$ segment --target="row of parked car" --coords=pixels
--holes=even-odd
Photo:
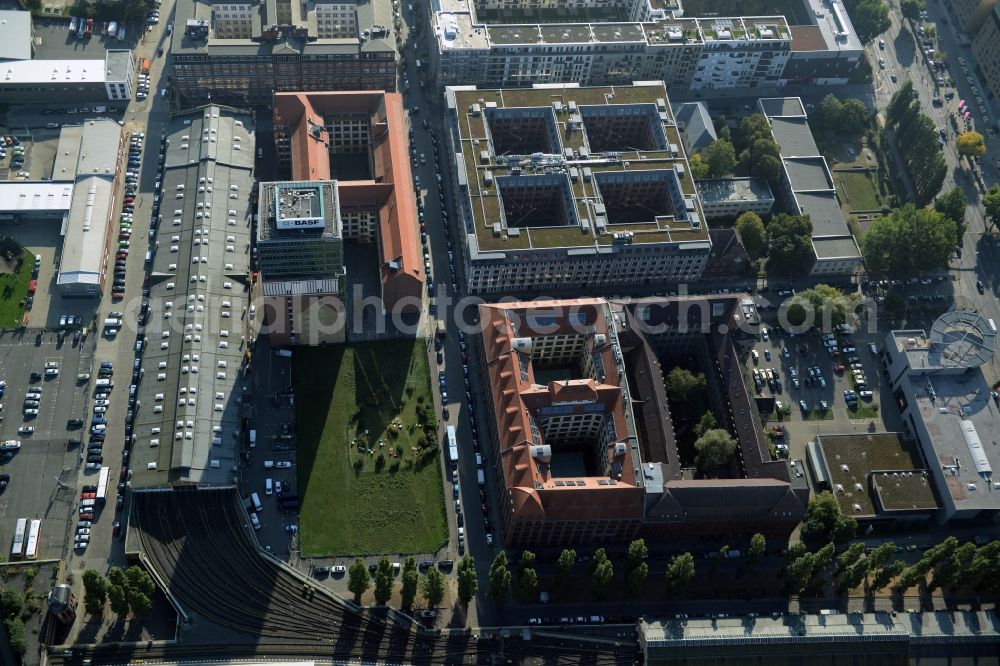
[[[112,288],[112,295],[114,299],[119,300],[124,299],[126,271],[126,264],[130,246],[141,162],[144,137],[144,132],[138,132],[130,135],[129,142],[128,162],[125,179],[125,186],[122,211],[119,223],[118,249],[115,257],[114,280]]]

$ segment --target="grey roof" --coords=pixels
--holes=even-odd
[[[800,99],[796,97],[782,97],[778,98],[762,98],[758,100],[759,110],[765,115],[769,117],[788,116],[796,116],[805,117],[805,110]]]
[[[818,259],[853,258],[859,256],[860,252],[858,245],[853,236],[848,235],[845,236],[813,237],[813,246]]]
[[[241,370],[244,354],[249,261],[252,173],[255,144],[251,117],[220,106],[208,106],[172,119],[168,132],[159,225],[157,229],[150,287],[150,314],[145,333],[147,344],[142,360],[143,377],[139,390],[139,405],[134,423],[133,487],[162,486],[176,481],[229,485],[238,459],[241,430]]]
[[[115,177],[117,172],[119,151],[123,130],[115,120],[85,120],[80,139],[74,191],[60,259],[57,284],[98,284],[104,268],[108,230],[111,219]]]
[[[265,280],[262,285],[263,295],[268,296],[308,295],[329,294],[339,294],[339,280],[335,279],[303,279],[281,280]]]
[[[75,125],[65,125],[60,129],[52,175],[53,179],[66,180],[73,180],[76,176],[80,152],[81,140],[84,129],[82,124]]]
[[[320,238],[342,238],[342,224],[340,214],[337,181],[333,180],[324,181],[284,181],[264,182],[259,184],[259,192],[257,238],[258,243],[270,240],[297,241],[308,241]],[[278,229],[275,215],[274,198],[276,190],[302,190],[305,189],[319,189],[322,193],[322,203],[324,226],[292,229]]]
[[[106,70],[105,72],[106,80],[110,82],[124,82],[128,77],[129,71],[133,66],[132,50],[125,50],[109,50],[106,54]]]
[[[771,117],[770,120],[773,136],[780,148],[780,154],[784,157],[810,157],[819,156],[820,152],[817,146],[805,117],[797,118]]]
[[[33,57],[31,44],[32,34],[31,13],[27,11],[11,10],[1,10],[0,15],[0,61],[9,60],[29,60]]]
[[[675,106],[675,118],[682,131],[685,146],[690,153],[707,146],[716,140],[717,136],[714,125],[706,105],[702,102],[686,102]]]
[[[792,158],[784,160],[786,172],[793,191],[797,193],[804,191],[832,191],[834,186],[823,158],[813,157],[811,158]]]
[[[828,236],[838,236],[851,235],[849,231],[835,192],[808,192],[795,194],[801,213],[809,215],[813,230],[813,238]]]

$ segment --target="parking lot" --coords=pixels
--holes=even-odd
[[[878,338],[860,332],[847,334],[820,333],[814,330],[802,335],[784,335],[780,328],[768,326],[747,354],[745,367],[748,385],[756,395],[776,398],[775,412],[771,414],[768,427],[780,426],[785,434],[774,439],[778,456],[800,461],[805,459],[805,444],[817,434],[859,432],[874,429],[880,431],[888,429],[883,424],[883,406],[893,412],[891,400],[884,404],[880,391],[883,375],[877,356],[873,354],[870,345],[878,345]],[[767,379],[768,370],[773,379]]]
[[[20,440],[20,449],[0,459],[0,472],[12,475],[7,491],[0,497],[0,542],[10,544],[17,517],[43,518],[39,559],[61,556],[66,530],[66,521],[75,511],[76,493],[75,478],[80,465],[80,446],[69,442],[80,436],[79,431],[66,428],[71,418],[82,418],[86,415],[88,383],[77,381],[77,374],[88,373],[93,359],[93,341],[75,346],[70,337],[60,344],[55,333],[42,333],[40,341],[34,333],[23,334],[0,333],[0,365],[3,369],[1,378],[6,382],[0,413],[0,440]],[[23,414],[24,400],[29,387],[41,387],[41,397],[38,401],[38,415]],[[59,376],[32,378],[32,372],[42,373],[46,362],[59,364]],[[33,432],[18,432],[21,427],[34,428]]]
[[[107,49],[134,49],[136,44],[145,32],[145,26],[138,24],[125,24],[126,32],[125,40],[121,41],[105,36],[94,36],[88,39],[79,39],[68,31],[70,19],[54,19],[38,20],[34,21],[35,45],[35,59],[102,59]]]

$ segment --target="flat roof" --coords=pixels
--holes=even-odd
[[[788,158],[819,157],[821,154],[816,144],[806,118],[800,117],[768,116],[775,142],[779,145],[782,157]]]
[[[0,211],[7,213],[25,214],[34,212],[69,211],[74,187],[73,182],[31,181],[0,181]]]
[[[257,242],[273,240],[306,240],[318,238],[342,238],[342,224],[339,209],[339,199],[337,193],[337,180],[322,180],[320,181],[273,181],[259,184],[259,196],[257,234]],[[280,228],[275,213],[275,194],[281,191],[288,206],[304,205],[307,201],[311,211],[308,216],[323,220],[323,226],[310,225],[291,228]],[[304,193],[314,191],[318,197],[295,197],[296,193]],[[292,210],[285,211],[292,215]]]
[[[922,330],[893,330],[889,337],[893,347],[906,356],[909,367],[914,370],[959,369],[978,367],[993,358],[996,349],[997,333],[989,324],[988,320],[974,312],[966,310],[953,310],[943,314],[934,323],[929,336]]]
[[[819,614],[789,614],[778,618],[766,617],[747,618],[664,620],[651,622],[643,620],[640,625],[640,643],[648,649],[681,649],[688,646],[733,645],[748,650],[767,650],[769,645],[788,643],[806,644],[811,642],[855,644],[855,649],[864,650],[858,644],[881,642],[909,641],[916,650],[922,645],[957,643],[997,643],[1000,635],[1000,618],[994,609],[891,614],[884,612],[823,615]]]
[[[51,177],[62,180],[71,180],[76,177],[80,153],[81,140],[84,130],[83,123],[72,125],[63,125],[60,130]]]
[[[794,192],[811,191],[831,191],[835,188],[824,159],[816,157],[804,157],[802,158],[788,158],[784,159],[787,175]]]
[[[821,192],[795,192],[795,198],[799,205],[801,212],[809,215],[813,230],[812,234],[814,239],[831,236],[849,236],[850,232],[843,214],[835,191]]]
[[[750,177],[748,178],[729,178],[698,180],[697,185],[698,192],[703,202],[710,203],[716,203],[750,201],[774,201],[774,197],[765,178]]]
[[[80,136],[73,197],[60,258],[57,284],[98,284],[105,267],[108,231],[115,201],[115,181],[118,170],[119,149],[122,139],[122,128],[116,121],[105,119],[89,119],[84,122]],[[75,131],[67,136],[69,141],[76,135]]]
[[[459,181],[468,188],[474,227],[467,233],[476,251],[499,254],[509,250],[584,249],[595,254],[616,251],[616,245],[666,245],[708,242],[708,232],[663,82],[638,82],[625,86],[581,87],[575,84],[538,85],[529,89],[476,89],[468,86],[448,87],[446,97],[457,118],[456,134],[460,142]],[[518,219],[508,218],[505,188],[545,188],[561,197],[564,224],[520,224]],[[608,198],[612,185],[602,194],[601,183],[614,181],[614,187],[626,187],[641,180],[660,181],[660,210],[628,222],[614,223],[616,206]],[[518,144],[518,132],[507,130],[526,120],[549,144]],[[621,130],[613,128],[620,118],[629,118],[630,128]],[[512,145],[497,148],[498,141],[510,141]],[[639,148],[628,144],[645,140]]]
[[[177,482],[231,485],[240,454],[242,409],[241,404],[246,320],[243,315],[248,302],[249,247],[255,137],[252,116],[223,107],[207,106],[171,119],[168,129],[160,223],[154,236],[157,248],[152,263],[146,345],[142,360],[144,376],[138,392],[143,408],[137,412],[133,428],[136,441],[132,455],[132,487],[161,486]]]
[[[837,236],[813,237],[812,241],[814,249],[818,259],[854,258],[860,256],[860,251],[857,243],[853,236],[849,235]]]
[[[825,48],[831,50],[855,51],[860,52],[863,47],[842,0],[804,0],[810,21],[814,21],[821,35]]]
[[[0,61],[9,60],[30,60],[32,56],[31,40],[33,36],[30,12],[17,10],[0,10]]]
[[[796,97],[780,97],[776,98],[761,98],[757,101],[761,111],[765,116],[772,117],[806,117],[805,110],[800,98]]]
[[[290,3],[293,13],[291,31],[283,33],[268,28],[278,23],[277,12],[278,0],[260,0],[252,5],[250,36],[243,38],[220,38],[215,35],[212,13],[213,5],[209,0],[176,0],[174,22],[177,27],[172,34],[171,52],[175,54],[189,54],[204,53],[212,56],[249,55],[263,56],[297,54],[349,54],[396,51],[395,31],[390,0],[340,0],[338,4],[354,5],[358,35],[348,38],[319,38],[316,29],[315,4]],[[191,36],[184,26],[197,24],[203,26],[202,36]],[[303,6],[306,10],[304,16],[300,10]]]
[[[131,50],[119,50],[113,49],[106,52],[106,80],[110,82],[123,82],[128,78],[129,72],[134,65]]]
[[[61,253],[57,279],[58,285],[79,284],[99,285],[104,268],[107,251],[108,226],[111,222],[112,206],[114,195],[114,179],[103,176],[83,176],[77,178]]]
[[[75,83],[104,83],[108,80],[105,71],[105,59],[92,60],[25,60],[0,62],[0,86],[39,84],[53,84],[71,85]]]
[[[898,433],[853,433],[849,434],[822,434],[817,437],[830,476],[831,490],[844,514],[859,517],[871,517],[877,514],[877,496],[887,510],[925,509],[932,510],[938,507],[930,475],[921,463],[918,452],[904,442]]]

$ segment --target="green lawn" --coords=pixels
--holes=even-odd
[[[725,17],[756,16],[785,16],[789,25],[797,25],[809,23],[799,16],[806,11],[801,0],[684,0],[684,15],[688,17],[708,17],[712,16]]]
[[[834,178],[837,183],[839,193],[848,210],[852,212],[881,210],[885,204],[877,191],[876,186],[865,171],[839,171],[834,173]]]
[[[849,409],[849,416],[853,419],[872,419],[878,417],[878,408],[877,406],[859,403],[856,409]]]
[[[20,327],[24,310],[21,302],[26,297],[29,283],[31,279],[32,265],[31,258],[25,253],[19,272],[12,274],[5,273],[0,275],[0,328],[7,329]]]
[[[316,348],[296,348],[292,362],[297,404],[299,493],[301,498],[300,525],[301,552],[305,556],[434,552],[446,542],[447,531],[439,452],[440,437],[425,438],[418,424],[418,407],[430,404],[429,413],[433,415],[425,340],[419,339]],[[435,448],[417,448],[421,441]],[[367,431],[367,444],[358,438]]]

